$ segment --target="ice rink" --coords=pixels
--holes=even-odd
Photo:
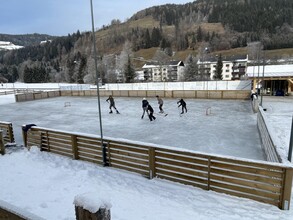
[[[181,115],[181,108],[176,107],[178,99],[164,99],[164,109],[168,116],[164,117],[159,111],[156,98],[148,98],[149,103],[151,104],[155,111],[156,120],[151,122],[146,115],[142,120],[142,98],[132,98],[114,97],[116,106],[121,114],[109,114],[109,105],[106,101],[107,97],[101,97],[102,128],[104,137],[130,139],[128,140],[138,141],[167,146],[187,149],[205,153],[234,156],[251,159],[264,160],[264,156],[261,148],[261,144],[256,124],[256,114],[254,114],[249,100],[242,101],[236,100],[217,100],[185,99],[189,113]],[[100,135],[98,111],[98,101],[97,97],[60,97],[27,102],[13,103],[13,101],[3,101],[4,97],[1,95],[2,103],[0,106],[0,121],[13,122],[15,137],[17,143],[22,143],[21,125],[35,123],[37,126],[73,132],[80,132],[90,134]]]

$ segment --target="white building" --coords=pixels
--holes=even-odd
[[[184,70],[184,65],[183,61],[171,61],[162,63],[158,62],[149,62],[147,63],[142,67],[144,74],[145,81],[162,82],[167,81],[171,82],[178,81],[182,78]]]
[[[222,61],[223,65],[222,72],[223,80],[239,80],[244,78],[245,76],[246,71],[247,67],[248,57],[247,55],[243,56],[239,55],[235,55],[230,57],[226,57],[222,56]],[[199,74],[207,77],[209,78],[203,78],[203,80],[213,80],[216,73],[216,69],[218,60],[218,57],[213,57],[209,57],[198,61],[199,70]]]

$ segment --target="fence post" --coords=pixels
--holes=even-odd
[[[289,148],[288,155],[288,159],[291,163],[292,154],[293,142],[293,115],[292,117],[291,132],[290,139]]]
[[[286,168],[284,175],[283,187],[282,196],[282,200],[279,208],[281,208],[283,210],[289,210],[290,206],[291,195],[292,185],[293,169],[291,168]]]
[[[155,148],[151,147],[149,149],[149,179],[151,179],[155,177],[156,176],[155,167]]]
[[[25,130],[26,125],[22,125],[22,133],[23,139],[24,147],[27,147],[27,133],[26,128]]]
[[[77,207],[76,205],[75,210],[76,216],[76,220],[110,220],[111,218],[110,210],[109,210],[105,208],[101,208],[95,213],[91,213],[90,211],[86,210],[81,207]]]
[[[14,138],[13,129],[12,123],[10,123],[8,127],[8,131],[10,143],[14,143],[15,142]]]
[[[75,196],[73,204],[75,205],[75,209],[76,219],[79,220],[110,220],[111,218],[110,210],[112,205],[111,204],[108,200],[107,198],[101,198],[101,199],[96,197],[95,193],[90,192],[84,194]]]
[[[103,165],[104,167],[109,166],[109,160],[107,158],[107,143],[103,143],[102,147],[102,151]]]
[[[211,158],[209,155],[208,160],[208,175],[207,186],[207,190],[210,190],[210,183],[211,169]]]
[[[0,154],[4,155],[5,153],[5,149],[3,137],[2,130],[0,130]]]
[[[73,155],[73,159],[78,159],[78,155],[77,142],[77,136],[75,135],[71,135],[72,149]]]

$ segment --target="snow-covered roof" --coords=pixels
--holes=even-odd
[[[155,68],[159,66],[184,66],[184,65],[183,61],[173,60],[172,61],[162,62],[163,63],[157,62],[149,62],[145,63],[143,67],[141,68]]]
[[[286,65],[275,65],[257,66],[251,66],[247,67],[247,73],[248,77],[256,77],[259,75],[261,78],[263,75],[263,69],[264,71],[264,77],[293,77],[293,65],[288,64]]]

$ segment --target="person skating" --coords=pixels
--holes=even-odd
[[[113,113],[112,108],[114,108],[115,109],[117,114],[120,114],[116,107],[115,106],[115,102],[113,97],[112,96],[111,94],[108,99],[106,101],[109,103],[110,100],[110,106],[109,104],[110,113],[109,111],[110,114]]]
[[[181,114],[185,113],[184,112],[184,109],[186,114],[187,112],[186,102],[181,98],[177,103],[178,105],[179,103],[178,108],[181,106],[182,107],[182,111]]]
[[[153,116],[154,111],[151,105],[149,104],[148,103],[147,112],[148,110],[148,114],[150,121],[151,121],[156,119],[157,118]]]
[[[148,111],[148,106],[149,104],[147,100],[145,99],[147,98],[143,98],[142,103],[143,113],[141,117],[142,120],[146,111],[147,113],[148,114],[147,109]]]
[[[157,96],[158,105],[159,103],[159,108],[160,112],[158,113],[164,113],[162,106],[163,106],[163,102],[162,98],[160,98],[157,94],[156,98]]]

